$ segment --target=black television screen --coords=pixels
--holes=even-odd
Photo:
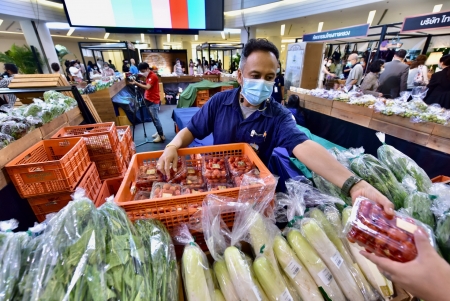
[[[65,11],[70,25],[74,27],[92,27],[115,28],[169,29],[206,30],[223,30],[224,24],[224,0],[63,0]]]

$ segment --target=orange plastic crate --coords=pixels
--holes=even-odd
[[[433,183],[442,183],[447,184],[445,183],[450,183],[450,177],[442,175],[436,177],[432,179],[431,179]]]
[[[64,207],[72,200],[73,190],[72,192],[68,192],[53,194],[30,198],[27,199],[39,222],[44,221],[47,214],[60,211]],[[84,189],[88,198],[95,201],[100,190],[102,186],[97,170],[94,163],[90,163],[90,166],[78,184],[77,187]]]
[[[116,195],[118,191],[123,180],[123,177],[115,177],[117,178],[113,178],[105,180],[102,185],[101,189],[96,199],[95,204],[96,207],[99,207],[105,202],[106,198],[110,197],[112,195]]]
[[[200,207],[205,196],[210,193],[234,198],[238,197],[240,189],[239,187],[212,192],[208,192],[164,198],[149,200],[133,201],[134,197],[132,190],[139,171],[139,166],[142,166],[144,160],[159,158],[163,152],[158,150],[158,152],[138,153],[133,157],[116,197],[115,201],[119,206],[123,207],[132,221],[139,219],[150,218],[161,220],[170,231],[181,223],[192,223],[197,221],[192,219]],[[270,175],[270,172],[250,146],[244,143],[232,144],[180,149],[178,152],[180,156],[185,156],[198,154],[207,155],[212,155],[216,157],[223,157],[231,155],[247,155],[260,171],[261,178],[264,178]],[[224,220],[227,224],[232,224],[234,220],[234,213],[229,213],[223,216]],[[249,191],[260,188],[259,184],[249,187]]]
[[[94,156],[90,159],[96,164],[98,172],[102,181],[111,178],[123,176],[123,175],[126,170],[126,166],[122,154],[119,149],[116,153],[99,156]]]
[[[52,137],[52,139],[58,138],[59,139],[65,137],[81,137],[85,138],[88,150],[90,156],[94,156],[115,153],[119,148],[119,141],[115,124],[114,122],[106,122],[108,123],[88,124],[87,125],[71,126],[65,127],[61,129],[55,134]]]
[[[132,156],[136,153],[136,151],[134,143],[132,137],[130,126],[118,126],[117,129],[118,136],[120,147],[125,164],[126,164],[127,167],[131,161]]]
[[[12,181],[21,197],[26,198],[45,194],[68,191],[73,191],[81,178],[89,166],[90,160],[85,141],[81,138],[66,138],[62,139],[43,140],[37,143],[8,163],[5,167]]]

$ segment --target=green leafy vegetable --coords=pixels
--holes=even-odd
[[[435,225],[435,221],[434,216],[431,209],[433,202],[430,195],[426,193],[418,191],[415,182],[414,177],[406,176],[402,183],[406,188],[408,192],[408,195],[404,203],[404,207],[407,213],[412,217],[428,225],[434,229]]]

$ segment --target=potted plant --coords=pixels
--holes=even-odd
[[[26,45],[22,46],[18,46],[13,44],[10,49],[2,53],[0,51],[0,62],[7,63],[12,63],[16,65],[19,69],[19,73],[28,74],[33,74],[38,72],[38,66],[42,64],[42,62],[39,54],[36,50],[37,57],[37,61],[30,47]]]

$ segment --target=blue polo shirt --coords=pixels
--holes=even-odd
[[[283,107],[272,98],[261,105],[259,110],[250,115],[247,119],[243,118],[239,102],[240,88],[234,89],[215,94],[192,118],[187,127],[196,139],[203,139],[212,133],[214,140],[214,144],[224,144],[245,142],[250,144],[257,152],[262,161],[267,165],[274,148],[279,147],[285,147],[291,156],[294,148],[308,139],[306,135],[298,129],[290,111]]]

